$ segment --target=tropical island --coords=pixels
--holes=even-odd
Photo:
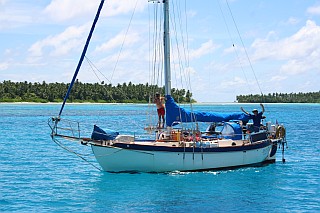
[[[164,88],[155,85],[143,84],[134,84],[130,82],[116,85],[102,83],[83,83],[77,80],[76,80],[69,97],[68,102],[73,103],[148,103],[154,94],[157,92],[164,94]],[[54,102],[61,103],[63,100],[70,83],[46,83],[44,80],[42,83],[36,82],[32,83],[27,81],[21,82],[13,82],[9,80],[6,80],[0,83],[0,102],[26,102],[45,103]],[[299,93],[270,93],[267,95],[249,94],[251,95],[240,95],[236,96],[236,101],[240,103],[320,103],[320,90],[319,92]],[[172,88],[172,97],[180,103],[197,102],[192,97],[192,93],[188,90]]]
[[[236,97],[237,102],[242,103],[320,103],[320,90],[319,92],[315,92],[301,93],[303,92],[295,93],[270,93],[267,95],[257,95],[259,94],[251,95],[253,94],[247,95],[240,95]]]
[[[98,83],[83,83],[77,80],[76,80],[73,86],[72,91],[69,96],[68,102],[73,103],[148,103],[154,94],[157,92],[164,94],[164,88],[155,85],[143,84],[134,84],[130,82],[127,84],[125,83],[114,86],[111,84],[105,84],[104,82]],[[32,102],[39,103],[62,102],[65,96],[70,83],[47,83],[44,81],[41,83],[37,82],[33,83],[25,81],[23,82],[13,82],[9,80],[0,82],[0,102]],[[172,95],[174,99],[181,103],[194,102],[192,95],[189,90],[179,89],[172,88]]]

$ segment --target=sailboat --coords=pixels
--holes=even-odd
[[[261,164],[267,162],[275,162],[278,148],[282,146],[282,155],[284,152],[284,144],[286,144],[286,134],[284,125],[272,124],[269,122],[265,125],[261,125],[259,131],[248,132],[253,125],[248,122],[250,117],[246,114],[241,112],[237,113],[200,112],[182,108],[175,101],[171,95],[170,47],[169,30],[169,0],[163,0],[164,24],[164,31],[163,35],[164,47],[165,104],[166,118],[165,127],[154,130],[154,138],[150,139],[140,139],[135,135],[124,135],[116,131],[108,130],[104,130],[95,125],[91,135],[81,136],[81,129],[69,129],[62,126],[64,120],[61,114],[84,58],[93,32],[105,0],[101,0],[99,7],[79,62],[72,80],[63,102],[58,116],[50,118],[48,123],[51,129],[51,138],[56,142],[61,138],[68,140],[80,142],[81,145],[91,146],[94,155],[103,170],[109,172],[161,172],[184,171],[197,171],[230,168],[248,166]],[[210,124],[206,130],[202,131],[198,128],[190,129],[179,127],[179,124],[192,122],[205,122]]]

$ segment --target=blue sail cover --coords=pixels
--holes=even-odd
[[[91,139],[96,140],[114,140],[119,134],[120,133],[109,129],[106,129],[104,130],[99,127],[95,125],[94,124],[94,128],[91,136]]]
[[[226,122],[232,120],[236,120],[249,121],[249,116],[244,113],[238,112],[240,113],[225,113],[205,112],[201,112],[195,111],[191,112],[190,110],[187,110],[178,106],[170,95],[166,95],[166,105],[165,103],[166,110],[166,125],[171,127],[174,122]]]

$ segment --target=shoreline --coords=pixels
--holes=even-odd
[[[192,103],[192,105],[256,105],[261,103],[247,103],[229,102],[201,102],[197,103]],[[39,102],[0,102],[0,105],[4,105],[8,104],[15,105],[60,105],[63,103],[59,102],[60,103],[54,102],[41,103]],[[66,103],[66,105],[86,105],[90,104],[95,105],[130,105],[134,104],[141,105],[148,105],[149,103],[99,103],[86,102],[82,102],[80,103]],[[320,103],[262,103],[265,105],[269,105],[286,104],[320,104]],[[180,105],[189,105],[189,103],[183,103]],[[151,104],[153,104],[154,103],[150,103]]]

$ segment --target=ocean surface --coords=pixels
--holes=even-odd
[[[68,147],[81,154],[87,161],[83,160],[74,154],[66,151],[52,141],[50,137],[50,129],[47,122],[50,117],[57,115],[60,109],[60,104],[0,104],[0,212],[320,212],[320,138],[320,104],[265,104],[267,120],[286,125],[288,146],[285,152],[286,163],[282,163],[281,151],[277,153],[277,159],[276,163],[260,167],[251,167],[228,170],[200,172],[175,172],[164,174],[158,174],[138,173],[134,174],[122,173],[118,174],[103,172],[97,169],[98,165],[89,147],[71,143]],[[146,105],[124,104],[66,104],[62,117],[79,121],[82,127],[89,127],[81,133],[90,135],[94,124],[119,131],[121,133],[143,133],[150,106]],[[210,111],[233,112],[239,112],[242,105],[248,112],[253,108],[261,109],[259,105],[245,104],[199,104],[194,106],[195,110],[205,109]]]

